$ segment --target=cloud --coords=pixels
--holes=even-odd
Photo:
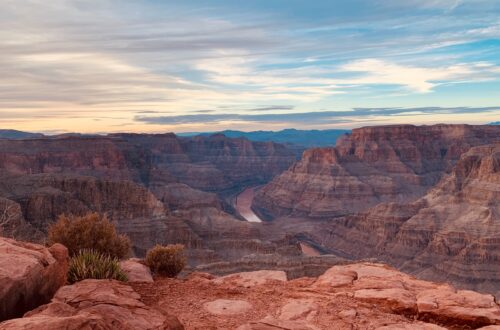
[[[437,107],[397,108],[356,108],[351,111],[327,111],[278,114],[244,114],[232,113],[210,114],[187,115],[171,116],[136,116],[134,120],[149,124],[165,125],[188,124],[199,124],[229,122],[252,122],[269,123],[273,122],[284,123],[325,123],[352,122],[356,119],[366,119],[371,117],[384,116],[389,117],[394,116],[436,114],[468,114],[491,113],[500,112],[500,106],[498,107],[483,107],[479,108],[467,107],[455,107],[451,108]]]
[[[489,63],[462,63],[445,67],[423,67],[403,65],[396,64],[381,60],[375,59],[365,59],[347,63],[341,66],[341,70],[353,72],[361,72],[365,74],[360,77],[346,80],[348,84],[376,84],[401,85],[412,91],[423,93],[430,92],[433,88],[441,83],[458,83],[463,81],[480,80],[495,78],[498,73],[499,67]]]
[[[293,110],[295,106],[291,105],[272,105],[270,106],[260,107],[248,109],[248,111],[284,111]]]
[[[56,0],[2,0],[0,4],[0,96],[0,124],[22,129],[36,127],[55,129],[62,124],[102,131],[125,125],[123,129],[140,130],[149,129],[145,122],[133,118],[167,117],[167,121],[176,116],[186,122],[198,122],[204,117],[182,117],[192,115],[213,115],[205,120],[258,120],[275,123],[279,120],[312,120],[313,114],[302,117],[293,112],[325,108],[346,109],[363,105],[404,105],[411,108],[421,103],[419,94],[433,92],[431,104],[485,106],[495,104],[494,88],[500,79],[497,39],[500,35],[497,0],[458,1],[454,0],[348,0],[307,2],[293,1],[284,6],[269,2],[234,2],[225,0],[177,2],[167,1],[100,0],[78,1]],[[90,126],[88,123],[108,112],[117,114]],[[467,90],[454,86],[459,83],[471,84]],[[276,117],[256,117],[260,111]],[[223,109],[231,115],[224,117],[217,113]],[[484,89],[474,88],[485,82],[489,82]],[[66,118],[75,118],[71,124],[65,123]],[[316,115],[327,120],[333,117]],[[283,115],[291,112],[290,119]]]

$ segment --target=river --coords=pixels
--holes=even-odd
[[[262,220],[255,214],[251,208],[252,203],[256,190],[260,188],[260,186],[255,187],[251,187],[247,188],[236,197],[235,202],[235,207],[239,214],[249,222],[262,222]]]
[[[255,214],[251,208],[252,202],[254,198],[256,192],[261,186],[247,188],[238,195],[236,197],[234,201],[234,206],[238,213],[245,219],[250,222],[262,222],[262,221],[257,214]],[[304,242],[300,242],[300,246],[303,254],[309,256],[317,256],[321,254],[319,251],[310,245]]]

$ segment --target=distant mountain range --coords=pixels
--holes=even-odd
[[[335,129],[319,130],[307,130],[285,129],[280,131],[255,131],[247,132],[231,130],[227,130],[218,132],[207,132],[179,133],[178,136],[191,136],[202,135],[223,134],[227,137],[234,138],[244,137],[251,141],[271,141],[286,144],[292,144],[303,147],[319,147],[334,146],[338,138],[343,135],[350,132],[350,130]]]
[[[0,129],[0,138],[7,139],[19,139],[36,138],[43,137],[44,135],[40,133],[33,133],[15,130],[7,129]]]
[[[490,125],[500,125],[500,121],[495,121],[497,122],[492,122],[488,124]]]
[[[228,130],[216,132],[200,132],[178,133],[175,135],[183,137],[202,136],[209,136],[215,134],[222,134],[230,138],[245,138],[251,141],[260,142],[272,141],[278,143],[287,144],[300,150],[313,147],[321,147],[334,146],[339,137],[350,132],[350,130],[335,129],[319,130],[307,130],[285,129],[280,131],[255,131],[247,132],[232,130]],[[72,136],[93,136],[91,135],[76,133],[70,133],[55,135],[45,135],[41,133],[34,133],[8,129],[0,129],[0,139],[16,139],[47,138],[62,138]]]

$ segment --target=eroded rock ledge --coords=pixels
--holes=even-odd
[[[0,329],[118,329],[236,329],[240,330],[263,329],[315,330],[320,329],[429,329],[497,329],[500,324],[500,308],[493,296],[465,290],[458,290],[449,285],[419,280],[382,264],[367,263],[333,266],[320,277],[305,277],[288,281],[284,271],[262,271],[239,273],[218,277],[205,273],[193,273],[186,279],[156,278],[155,282],[140,282],[124,283],[107,280],[86,280],[60,289],[50,303],[27,313],[24,317],[0,323]]]

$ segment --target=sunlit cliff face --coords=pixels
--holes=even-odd
[[[91,132],[135,131],[140,132],[177,131],[211,131],[231,128],[243,130],[295,128],[349,128],[367,125],[403,123],[422,124],[444,122],[481,124],[500,119],[500,26],[498,22],[500,4],[496,0],[338,1],[291,2],[285,6],[270,2],[244,3],[218,0],[209,2],[197,1],[181,4],[170,1],[79,1],[57,0],[49,2],[38,0],[24,1],[6,0],[0,3],[0,127],[51,133],[68,131]]]

